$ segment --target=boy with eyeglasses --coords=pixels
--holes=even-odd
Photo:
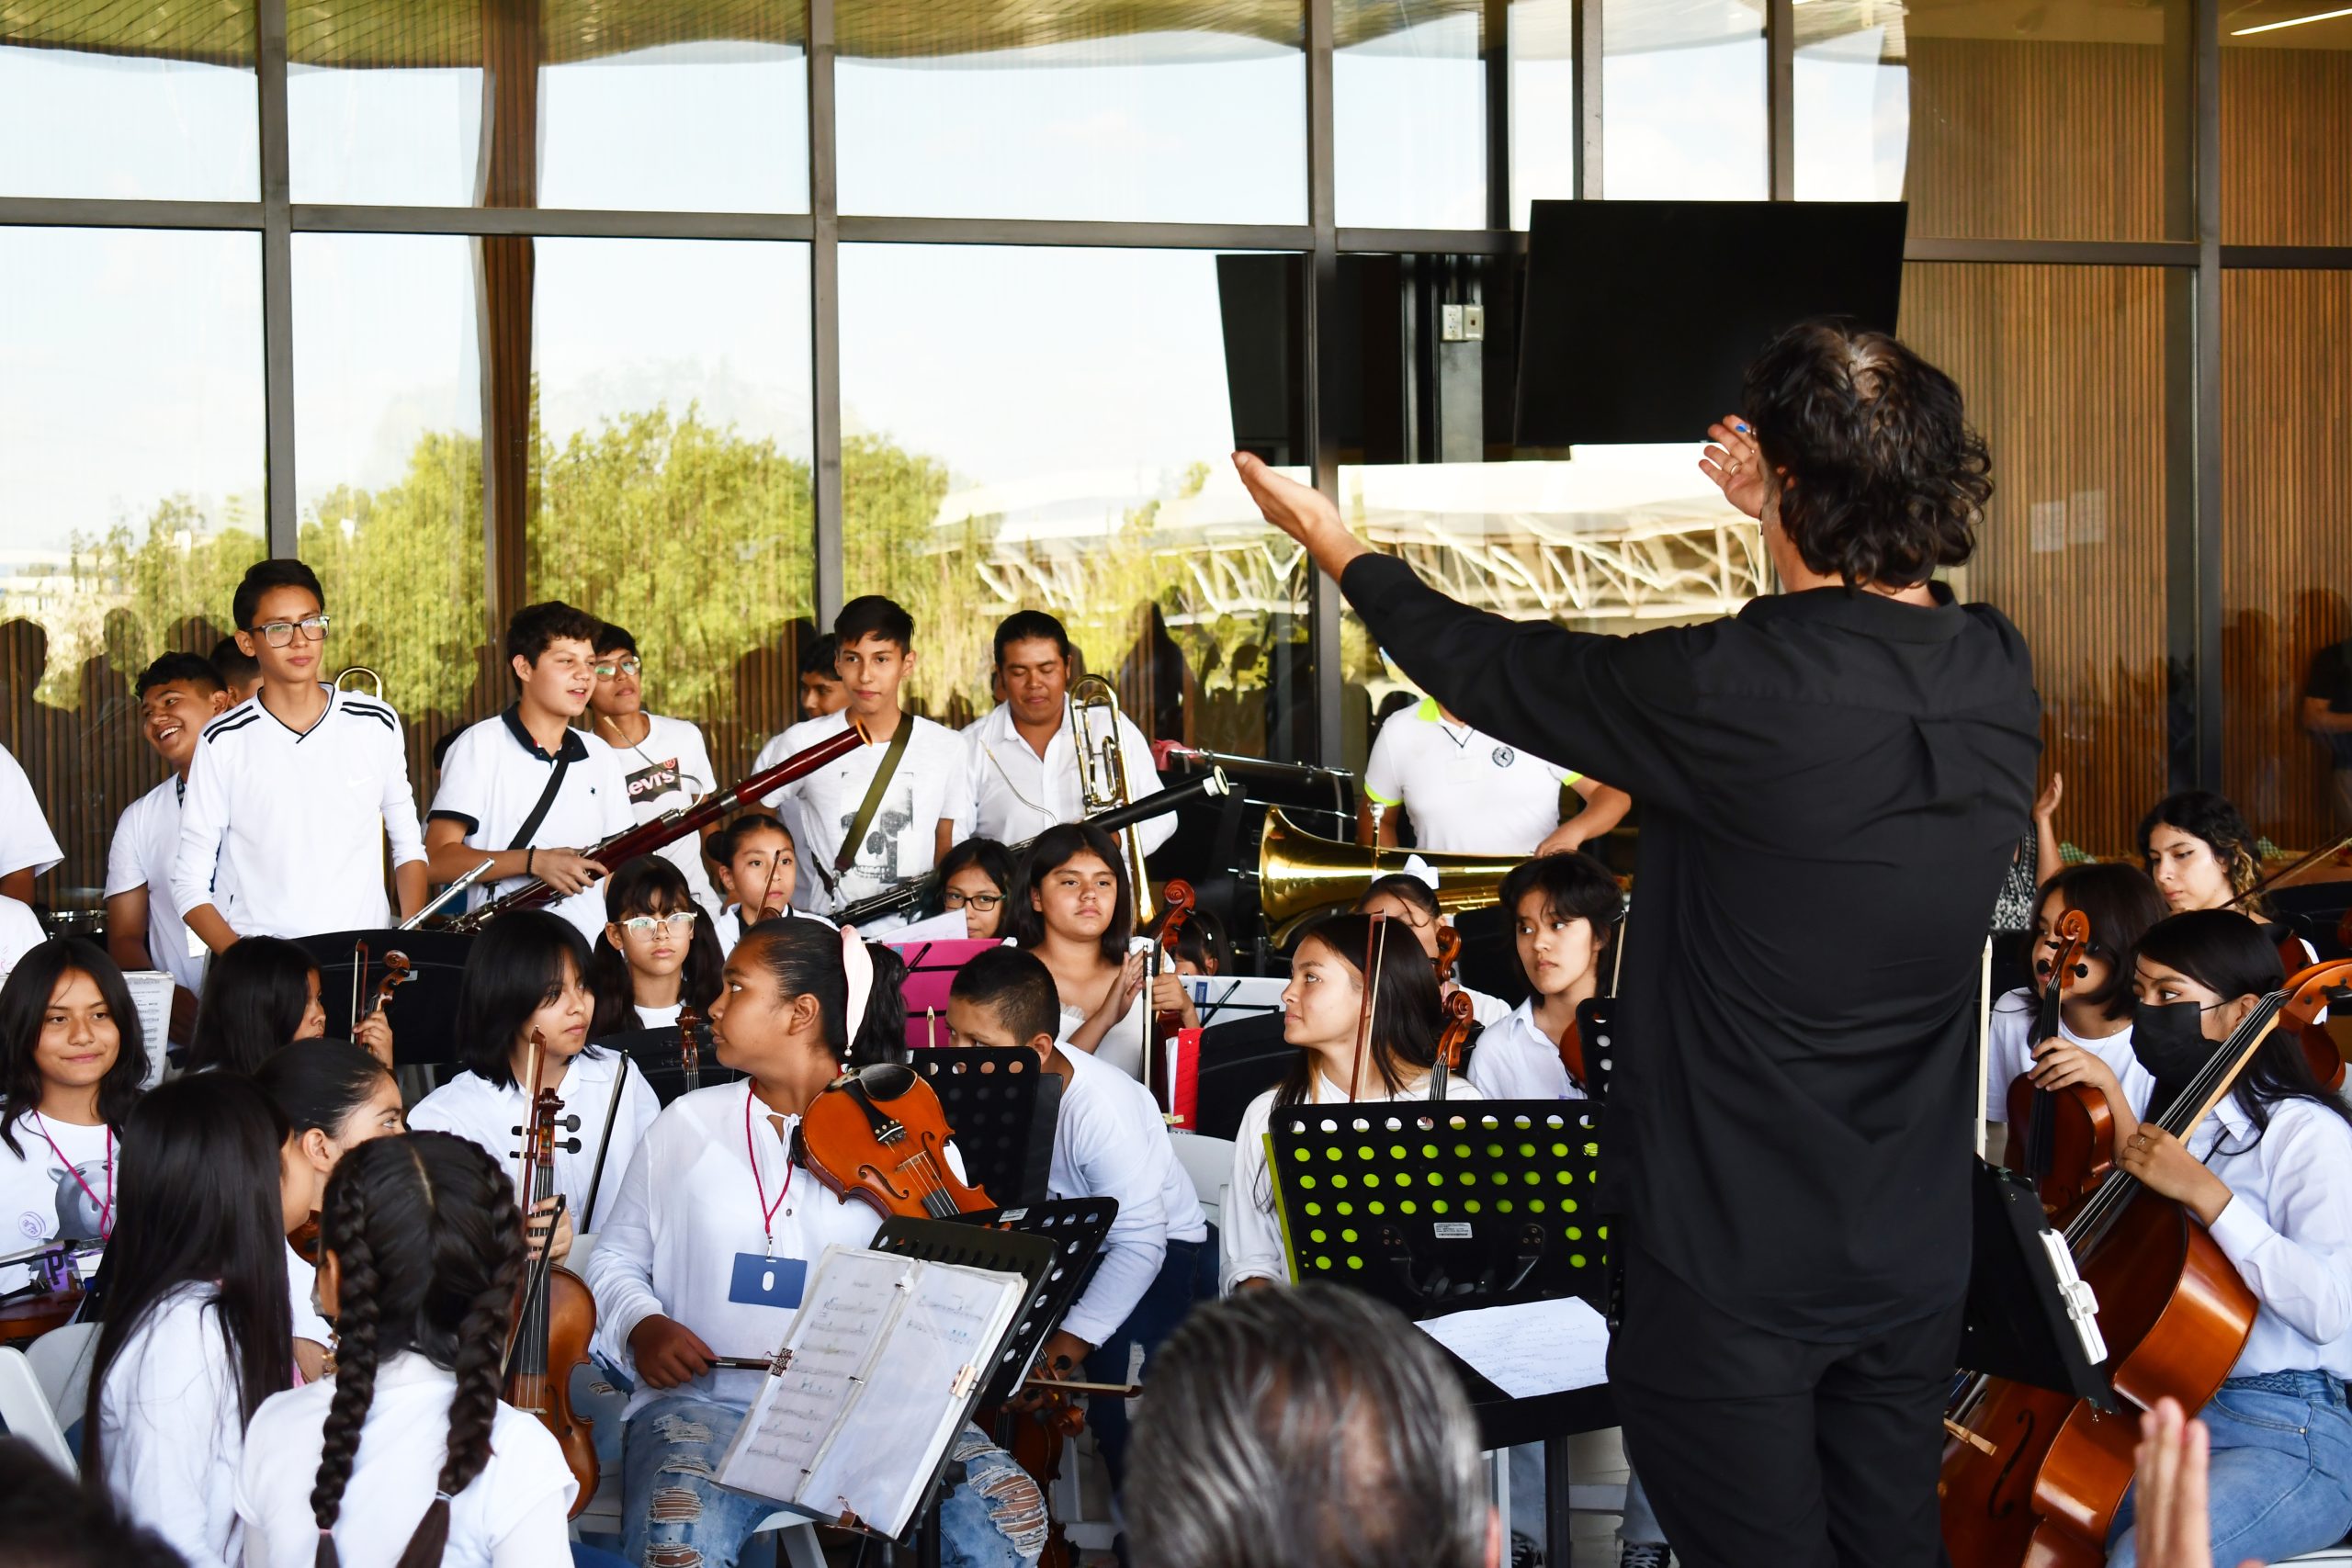
[[[392,921],[382,874],[388,840],[401,918],[414,914],[427,897],[426,861],[398,715],[383,703],[338,690],[322,679],[329,622],[320,581],[309,567],[293,559],[269,559],[249,568],[232,599],[238,649],[259,663],[262,682],[254,695],[204,728],[188,771],[171,890],[187,928],[216,953],[249,934],[294,938],[325,931],[382,928]]]
[[[605,622],[594,640],[594,685],[588,703],[593,732],[612,746],[622,767],[628,803],[636,822],[644,823],[673,808],[684,808],[719,786],[701,730],[690,720],[656,715],[645,710],[642,693],[643,661],[631,632]],[[707,824],[699,838],[680,839],[658,852],[682,871],[696,906],[714,918],[724,906],[711,884],[704,852],[718,824]]]

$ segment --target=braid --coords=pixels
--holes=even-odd
[[[310,1501],[320,1535],[316,1558],[317,1568],[335,1568],[339,1562],[332,1534],[360,1442],[365,1420],[372,1400],[379,1362],[379,1280],[366,1233],[368,1204],[364,1187],[355,1182],[339,1186],[325,1242],[341,1264],[341,1287],[336,1323],[338,1348],[334,1394],[322,1430],[322,1454]]]

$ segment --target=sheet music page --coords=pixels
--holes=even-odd
[[[802,1490],[802,1506],[828,1514],[854,1512],[869,1526],[896,1536],[915,1514],[965,1406],[957,1382],[968,1367],[974,1383],[987,1377],[989,1359],[1027,1291],[1022,1275],[926,1262],[914,1277],[882,1355],[868,1374],[855,1410],[816,1462]]]
[[[1463,1311],[1422,1321],[1417,1326],[1512,1398],[1529,1398],[1606,1382],[1607,1323],[1581,1298],[1569,1298]]]
[[[175,983],[169,972],[154,970],[125,971],[123,976],[136,1010],[148,1053],[149,1066],[143,1087],[153,1088],[160,1082],[165,1063],[172,999]]]
[[[900,1285],[920,1267],[910,1258],[836,1246],[828,1247],[809,1279],[806,1298],[787,1330],[785,1344],[793,1350],[792,1365],[780,1376],[767,1377],[720,1465],[717,1478],[723,1485],[783,1502],[798,1502],[804,1482],[845,1415],[857,1401],[871,1363],[877,1359],[900,1303]],[[830,1517],[840,1511],[819,1503],[814,1509]]]

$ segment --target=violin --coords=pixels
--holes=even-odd
[[[539,1420],[556,1438],[579,1488],[570,1514],[576,1517],[595,1493],[600,1472],[589,1419],[574,1410],[570,1392],[573,1369],[587,1363],[597,1318],[593,1294],[577,1274],[548,1263],[544,1247],[534,1247],[506,1348],[503,1396],[508,1404]],[[521,1157],[526,1179],[517,1189],[529,1194],[526,1213],[554,1194],[553,1163],[559,1124],[576,1134],[578,1117],[560,1117],[561,1101],[554,1089],[538,1085],[538,1051],[533,1050],[531,1109]],[[577,1153],[575,1137],[561,1146]],[[562,1217],[560,1203],[550,1227]]]
[[[2008,1163],[2035,1180],[2046,1214],[2068,1213],[2112,1168],[2114,1122],[2105,1093],[2092,1085],[2076,1084],[2052,1091],[2033,1085],[2030,1066],[2011,1084],[2007,1099],[2010,1128],[2023,1129],[2021,1152]],[[2062,1004],[2087,968],[2083,960],[2089,944],[2089,919],[2084,911],[2070,908],[2062,914],[2053,931],[2059,945],[2045,972],[2041,1007],[2029,1038],[2030,1053],[2059,1035]]]
[[[2194,1415],[2222,1383],[2243,1350],[2261,1304],[2207,1232],[2182,1204],[2152,1192],[2119,1168],[2103,1177],[2065,1227],[2064,1240],[2099,1305],[2099,1325],[2110,1349],[2105,1369],[2121,1409],[2104,1409],[2076,1396],[1982,1375],[1968,1379],[1946,1422],[1954,1440],[1945,1450],[1939,1488],[1944,1544],[1957,1568],[2017,1568],[2023,1564],[2093,1568],[2104,1561],[2107,1534],[2133,1476],[2140,1409],[2170,1395]],[[2286,990],[2265,997],[2156,1122],[2184,1143],[2226,1093],[2274,1028],[2301,1029],[2324,1004],[2326,989],[2352,976],[2352,962],[2307,968]]]
[[[1182,1012],[1177,1009],[1156,1011],[1148,1027],[1142,1077],[1166,1119],[1174,1125],[1176,1066],[1170,1047],[1182,1026]],[[1151,980],[1173,963],[1180,934],[1197,906],[1197,894],[1191,884],[1181,879],[1169,881],[1163,891],[1163,914],[1151,953]]]
[[[935,1089],[911,1067],[890,1062],[849,1068],[808,1102],[794,1134],[796,1159],[841,1199],[864,1201],[885,1215],[943,1218],[999,1206],[983,1190],[959,1180],[945,1154],[953,1135]]]
[[[1084,1413],[1075,1399],[1080,1389],[1061,1387],[1050,1380],[1031,1379],[1025,1399],[999,1407],[993,1427],[999,1442],[1035,1482],[1047,1502],[1047,1538],[1039,1553],[1037,1568],[1076,1568],[1078,1561],[1062,1524],[1050,1506],[1054,1482],[1058,1478],[1065,1445],[1084,1427]]]
[[[1457,989],[1443,998],[1442,1007],[1447,1020],[1438,1035],[1433,1053],[1435,1082],[1430,1099],[1442,1100],[1444,1079],[1460,1069],[1463,1050],[1475,1025],[1475,1005],[1466,991]]]
[[[706,1022],[690,1002],[681,1006],[677,1020],[679,1037],[680,1065],[684,1092],[693,1092],[702,1088],[701,1072]]]

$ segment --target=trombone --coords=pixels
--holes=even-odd
[[[1080,766],[1083,816],[1088,818],[1127,806],[1134,800],[1120,733],[1123,718],[1114,688],[1102,677],[1088,674],[1076,681],[1069,690],[1067,717]],[[1155,914],[1138,832],[1131,826],[1118,832],[1123,862],[1133,894],[1135,928],[1140,930]],[[1090,721],[1106,715],[1099,738]]]

